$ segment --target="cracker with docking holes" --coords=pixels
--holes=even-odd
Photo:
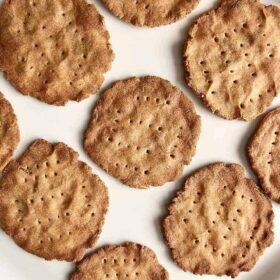
[[[200,118],[196,113],[192,102],[177,88],[168,81],[157,77],[148,76],[140,78],[133,78],[116,82],[112,87],[105,91],[93,112],[91,121],[85,135],[84,146],[90,158],[107,172],[131,187],[142,188],[147,188],[151,186],[159,186],[169,181],[173,181],[182,174],[183,167],[189,163],[195,152],[196,146],[200,133]]]
[[[173,23],[187,16],[198,4],[200,0],[169,0],[165,1],[161,0],[143,0],[139,1],[123,0],[102,0],[111,13],[116,16],[125,21],[141,27],[144,26],[154,27]]]
[[[240,272],[251,270],[266,248],[272,244],[274,236],[273,231],[273,220],[274,216],[271,203],[259,190],[253,180],[247,179],[243,168],[236,164],[216,163],[203,168],[188,177],[183,190],[179,192],[169,207],[169,212],[163,223],[164,234],[171,250],[174,261],[185,271],[189,271],[198,274],[211,274],[220,276],[225,275],[236,277]]]
[[[277,39],[280,35],[280,8],[272,5],[268,6],[261,4],[259,0],[223,0],[218,8],[200,16],[189,30],[189,37],[186,43],[184,54],[185,67],[187,72],[187,83],[209,108],[214,113],[226,119],[233,119],[252,120],[266,110],[280,89],[280,46]]]
[[[77,266],[77,270],[71,275],[70,280],[80,280],[93,279],[97,280],[124,279],[153,280],[168,280],[169,278],[168,272],[160,265],[155,254],[152,250],[145,246],[133,243],[127,243],[121,246],[110,245],[103,247],[91,255],[84,258]]]
[[[17,161],[11,161],[4,170],[0,186],[0,225],[3,230],[14,239],[17,244],[25,250],[47,260],[55,259],[69,261],[77,261],[83,258],[86,249],[94,246],[101,231],[108,206],[108,196],[107,189],[99,178],[91,173],[91,168],[84,163],[78,160],[78,154],[63,143],[51,144],[44,140],[36,140]]]
[[[24,95],[29,95],[49,104],[62,105],[71,100],[79,101],[96,92],[103,83],[104,75],[111,67],[114,55],[109,42],[109,34],[105,27],[104,20],[93,4],[89,4],[84,0],[39,0],[5,0],[0,10],[0,67],[9,81]]]
[[[252,168],[258,177],[263,190],[269,197],[279,203],[280,203],[280,177],[279,173],[280,169],[280,156],[279,158],[280,150],[279,136],[280,130],[280,107],[271,112],[266,115],[260,123],[259,126],[253,135],[249,144],[248,149],[248,154]]]
[[[20,139],[20,135],[18,126],[17,122],[17,118],[10,103],[7,101],[2,93],[0,93],[0,170],[1,172],[11,158],[18,144]]]

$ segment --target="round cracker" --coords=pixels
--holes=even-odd
[[[19,142],[20,138],[20,134],[17,122],[17,118],[10,103],[5,99],[2,93],[0,93],[0,170],[1,172],[10,160]]]
[[[108,196],[107,189],[97,175],[92,174],[90,167],[78,160],[78,154],[63,143],[51,144],[44,140],[36,140],[17,161],[11,161],[5,169],[0,187],[0,225],[4,231],[14,239],[17,244],[25,250],[40,257],[50,260],[55,259],[69,261],[77,261],[83,257],[86,249],[94,246],[101,231],[108,206]]]
[[[112,245],[106,246],[91,255],[87,257],[78,264],[77,269],[70,277],[71,280],[100,279],[127,279],[150,280],[168,280],[169,278],[168,272],[160,265],[154,252],[147,247],[134,243],[127,243],[121,246]]]
[[[112,87],[105,91],[101,99],[93,111],[92,118],[85,135],[84,146],[90,158],[107,172],[131,187],[144,188],[151,186],[159,186],[169,181],[173,181],[182,174],[183,167],[189,163],[194,154],[200,131],[200,117],[196,114],[193,104],[180,90],[172,85],[169,81],[156,77],[147,76],[142,78],[133,78],[116,82]]]
[[[214,113],[226,119],[235,119],[250,120],[255,118],[267,109],[280,87],[280,69],[279,65],[280,55],[280,46],[277,39],[280,35],[280,8],[272,5],[268,6],[262,5],[259,0],[223,0],[218,8],[200,16],[189,30],[189,37],[184,52],[185,66],[187,73],[187,83],[210,109]]]
[[[247,179],[243,168],[236,164],[215,163],[197,171],[187,179],[183,190],[179,192],[169,207],[169,213],[163,223],[165,236],[175,261],[183,270],[192,272],[196,274],[212,274],[220,276],[225,275],[236,277],[240,272],[251,270],[266,247],[272,244],[274,236],[272,229],[274,216],[271,203],[259,190],[253,180]]]
[[[89,4],[84,0],[71,0],[67,1],[61,0],[42,1],[34,0],[5,0],[0,12],[0,66],[8,80],[24,95],[29,95],[49,104],[58,105],[63,105],[70,100],[79,101],[96,92],[102,84],[104,79],[103,74],[110,69],[114,56],[109,41],[109,34],[105,27],[104,20],[93,4]]]
[[[248,146],[248,154],[252,168],[258,177],[260,181],[262,188],[269,197],[279,203],[280,203],[280,179],[279,170],[280,160],[279,156],[280,148],[279,136],[280,130],[280,107],[271,112],[266,115],[260,123],[259,126],[253,135],[251,140]]]
[[[173,23],[187,16],[198,4],[200,0],[183,0],[179,1],[175,0],[143,0],[139,1],[123,0],[102,0],[111,13],[116,16],[125,21],[140,27],[144,26],[155,27],[162,25],[165,25]]]

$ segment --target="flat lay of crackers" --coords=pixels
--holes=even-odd
[[[280,0],[0,0],[0,280],[224,280],[233,278],[240,280],[280,280],[280,96]]]

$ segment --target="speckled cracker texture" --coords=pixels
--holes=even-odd
[[[19,142],[20,138],[20,134],[17,122],[17,118],[10,103],[7,101],[2,93],[0,93],[0,170],[1,172],[11,158]]]
[[[187,16],[198,4],[200,0],[102,0],[107,7],[111,12],[114,15],[125,21],[141,27],[143,26],[156,27],[162,25],[170,24],[175,22]]]
[[[101,99],[93,111],[91,120],[85,135],[84,147],[91,159],[103,168],[107,172],[131,187],[144,188],[151,186],[160,186],[167,182],[177,179],[182,173],[184,165],[188,165],[195,152],[196,146],[200,133],[200,118],[196,113],[192,102],[177,88],[168,81],[157,77],[148,76],[140,78],[132,78],[117,82],[103,94]]]
[[[78,154],[63,143],[51,144],[44,140],[36,140],[17,161],[11,161],[4,170],[3,177],[0,184],[0,225],[3,230],[14,239],[17,244],[25,250],[47,260],[55,259],[69,261],[77,261],[83,258],[86,249],[94,246],[101,231],[108,206],[108,196],[107,189],[99,178],[92,174],[90,167],[78,160]]]
[[[142,280],[169,280],[168,272],[160,265],[154,252],[145,246],[133,243],[128,243],[121,246],[111,245],[104,247],[87,257],[78,264],[77,269],[71,276],[69,280],[87,280],[91,279],[98,280],[133,279]]]
[[[253,169],[260,180],[261,187],[269,197],[279,203],[280,203],[280,161],[279,157],[280,147],[279,137],[280,129],[280,107],[271,112],[266,115],[260,123],[258,128],[252,136],[251,140],[248,147],[248,155]]]
[[[186,43],[184,54],[185,66],[187,73],[187,83],[209,108],[214,113],[226,119],[252,120],[265,111],[279,91],[280,87],[280,46],[278,40],[280,36],[280,8],[272,5],[268,6],[261,4],[259,0],[229,0],[220,2],[220,7],[200,16],[191,27],[189,31],[189,37]]]
[[[164,233],[174,260],[184,271],[189,271],[198,274],[213,274],[218,276],[227,275],[235,278],[241,271],[250,271],[266,248],[272,244],[274,236],[273,231],[273,220],[274,216],[271,203],[259,190],[253,180],[247,179],[243,168],[236,164],[215,163],[199,170],[187,178],[183,190],[179,192],[169,207],[169,212],[163,223]]]
[[[0,67],[9,81],[24,95],[29,95],[49,104],[58,105],[63,105],[70,100],[79,101],[96,92],[102,84],[104,79],[103,74],[110,69],[114,56],[109,41],[109,34],[105,27],[104,20],[93,4],[89,4],[84,0],[5,0],[0,12]]]

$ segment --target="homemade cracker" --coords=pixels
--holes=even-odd
[[[133,243],[128,243],[122,246],[118,246],[110,245],[102,248],[88,257],[86,257],[78,264],[77,269],[70,277],[71,280],[83,280],[90,279],[103,280],[127,279],[150,280],[169,280],[168,272],[160,265],[154,252],[145,246]]]
[[[250,120],[255,118],[267,109],[280,87],[280,46],[278,40],[280,36],[280,8],[272,5],[268,6],[262,5],[259,0],[223,0],[218,8],[200,16],[189,30],[189,37],[184,52],[185,66],[187,73],[187,83],[210,109],[216,114],[226,119],[235,119]]]
[[[271,203],[259,190],[253,180],[247,179],[243,168],[236,164],[215,163],[197,171],[187,179],[183,190],[179,192],[169,207],[169,213],[163,222],[164,232],[174,260],[185,271],[190,271],[196,274],[212,274],[220,276],[225,275],[236,277],[240,272],[251,270],[266,248],[272,244],[274,236],[272,229],[274,216]]]
[[[20,135],[18,126],[17,122],[17,118],[10,103],[5,99],[2,93],[0,93],[0,170],[1,172],[11,158],[18,144],[20,139]]]
[[[17,161],[11,161],[7,166],[4,171],[0,186],[0,225],[4,231],[12,237],[20,247],[31,253],[48,260],[55,259],[69,261],[78,261],[83,257],[86,249],[94,246],[101,231],[108,206],[108,196],[107,189],[99,178],[92,174],[90,167],[78,160],[78,154],[63,143],[51,144],[44,140],[36,140]]]
[[[84,146],[86,151],[93,161],[99,165],[107,172],[131,187],[144,188],[151,186],[160,186],[179,177],[182,173],[184,165],[188,164],[195,152],[196,146],[200,133],[200,117],[196,114],[193,104],[182,92],[168,81],[157,77],[148,76],[141,78],[133,78],[116,82],[112,87],[105,91],[93,112],[91,121],[85,135]]]
[[[32,96],[46,103],[57,105],[63,105],[70,100],[79,101],[96,92],[102,84],[104,79],[103,74],[110,69],[114,56],[109,41],[109,34],[105,27],[104,20],[93,4],[89,4],[84,0],[5,0],[0,12],[0,67],[9,81],[23,94]]]
[[[187,16],[198,4],[200,0],[169,0],[165,1],[161,0],[138,0],[134,1],[128,0],[102,0],[109,10],[116,16],[125,21],[141,27],[144,26],[154,27],[173,23]]]
[[[280,108],[278,108],[273,111],[267,114],[260,123],[258,128],[253,135],[248,147],[248,154],[252,167],[254,171],[257,175],[260,181],[262,188],[269,197],[274,200],[280,203],[280,160],[279,156],[280,152],[280,144],[279,140],[280,126]]]

